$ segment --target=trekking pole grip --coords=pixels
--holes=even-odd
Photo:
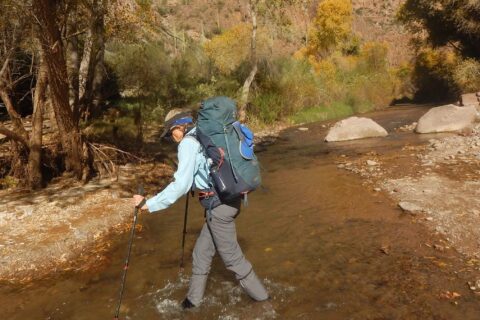
[[[137,191],[138,194],[142,196],[146,195],[145,194],[144,186],[141,182],[138,186]],[[136,207],[137,209],[141,209],[145,204],[146,203],[146,199],[144,197],[143,199]]]

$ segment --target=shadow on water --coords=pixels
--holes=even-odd
[[[336,169],[334,162],[336,154],[380,153],[410,144],[418,144],[429,138],[408,133],[392,133],[389,138],[330,144],[321,142],[327,130],[320,124],[311,124],[308,133],[289,128],[277,143],[261,153],[261,160],[265,168],[264,181],[268,191],[258,191],[252,194],[249,207],[244,208],[237,221],[239,240],[246,255],[265,282],[272,298],[269,304],[253,303],[243,292],[217,256],[212,268],[204,305],[193,312],[180,312],[179,304],[187,290],[191,259],[187,259],[186,274],[178,273],[184,200],[164,213],[141,216],[143,228],[135,240],[122,313],[126,319],[378,319],[478,319],[480,308],[478,300],[464,284],[476,275],[464,270],[463,258],[452,250],[441,252],[424,245],[439,239],[413,219],[400,213],[384,195],[365,189],[358,177]],[[112,319],[118,289],[127,238],[125,234],[112,251],[109,264],[98,273],[84,273],[20,288],[4,287],[0,289],[0,304],[4,319]],[[415,120],[428,109],[419,107],[398,107],[369,115],[390,131]],[[190,213],[186,255],[191,255],[195,239],[202,225],[202,209],[195,203]],[[458,292],[462,296],[454,301],[440,298],[445,291]]]

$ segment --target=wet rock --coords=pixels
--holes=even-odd
[[[405,125],[397,129],[400,131],[405,132],[413,131],[416,128],[417,124],[417,122],[413,122],[413,123],[409,125]]]
[[[453,105],[446,105],[430,109],[425,115],[421,117],[416,128],[416,133],[427,133],[446,132],[462,130],[472,125],[475,121],[477,116],[477,112],[476,108],[472,106],[460,107]]]
[[[326,137],[325,141],[329,142],[338,141],[343,141],[359,139],[373,137],[383,137],[388,135],[387,131],[382,127],[372,120],[368,118],[351,117],[346,119],[345,119],[338,122],[331,128]]]
[[[423,209],[419,206],[413,203],[406,201],[400,201],[398,205],[402,210],[411,214],[415,214],[413,215],[420,213],[422,210]]]
[[[473,93],[467,93],[469,94],[465,94],[461,95],[461,105],[464,106],[473,106],[478,107],[479,105],[479,98],[478,100],[477,94]]]

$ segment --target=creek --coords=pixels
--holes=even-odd
[[[442,252],[425,245],[440,238],[410,216],[403,214],[386,195],[364,186],[360,177],[337,168],[335,162],[342,154],[353,156],[370,152],[394,152],[406,144],[421,144],[431,137],[405,133],[393,133],[386,138],[327,144],[322,139],[327,130],[322,123],[307,125],[309,131],[302,131],[292,128],[285,131],[274,145],[262,147],[259,157],[264,168],[263,177],[265,189],[257,191],[249,197],[249,206],[243,209],[237,220],[237,232],[241,247],[272,296],[270,303],[254,303],[244,294],[231,273],[226,270],[217,255],[214,260],[203,306],[184,313],[179,306],[186,293],[191,266],[191,252],[203,222],[203,211],[196,202],[191,200],[186,247],[186,265],[184,273],[179,271],[180,251],[183,222],[184,198],[167,211],[156,214],[142,214],[139,219],[142,228],[135,238],[122,311],[122,319],[326,319],[428,319],[463,320],[480,318],[480,302],[465,283],[479,274],[465,268],[465,258],[452,250]],[[0,289],[1,319],[112,319],[114,312],[129,234],[123,234],[112,249],[107,265],[102,265],[94,272],[74,273],[24,286],[3,285]],[[428,108],[405,105],[369,114],[389,131],[417,120]],[[447,291],[459,293],[459,299],[444,299],[441,294]]]

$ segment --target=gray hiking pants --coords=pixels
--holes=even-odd
[[[222,259],[227,269],[234,272],[242,287],[251,298],[258,301],[262,301],[268,299],[268,294],[265,288],[254,272],[251,263],[246,260],[237,241],[236,229],[234,221],[238,213],[240,205],[240,201],[228,204],[224,204],[212,209],[210,217],[207,213],[206,221],[196,242],[193,253],[193,259],[192,274],[187,298],[196,306],[201,305],[205,290],[208,276],[215,251],[217,251]]]

